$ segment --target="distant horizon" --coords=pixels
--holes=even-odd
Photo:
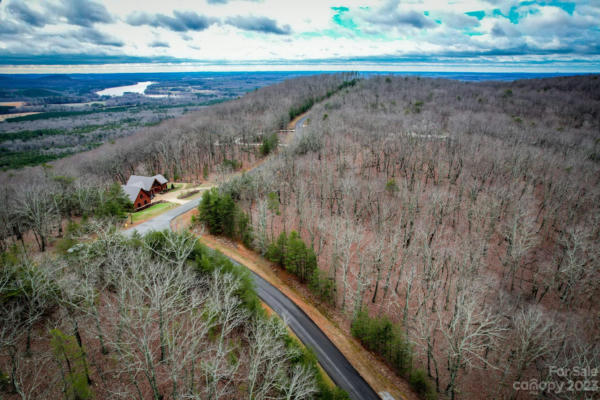
[[[0,65],[0,75],[30,74],[34,75],[75,74],[115,74],[130,73],[134,74],[149,73],[194,73],[209,72],[213,73],[272,72],[282,72],[313,73],[324,72],[401,73],[472,73],[495,74],[556,74],[560,75],[571,74],[595,74],[600,73],[600,68],[596,65],[531,65],[485,65],[477,63],[471,64],[423,64],[341,63],[313,64],[309,63],[287,64],[250,64],[246,63],[234,64],[173,63],[111,63],[107,64],[33,64],[11,65]]]

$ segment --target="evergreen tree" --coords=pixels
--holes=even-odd
[[[87,370],[84,351],[78,344],[75,337],[67,335],[57,329],[50,330],[51,338],[51,345],[53,349],[55,357],[59,364],[62,371],[64,390],[65,395],[67,399],[83,400],[93,398],[93,393],[88,381]]]
[[[252,242],[252,230],[249,222],[249,218],[236,204],[230,195],[226,193],[224,194],[219,193],[215,187],[209,191],[205,192],[199,206],[199,220],[206,224],[211,234],[218,235],[223,235],[235,239],[240,240],[245,244],[250,246]]]
[[[109,188],[104,195],[100,199],[99,203],[96,208],[95,213],[97,217],[109,217],[126,218],[126,211],[131,210],[133,205],[122,189],[122,188],[118,183],[114,183]]]
[[[280,265],[283,266],[285,261],[285,255],[287,251],[287,237],[285,233],[286,232],[282,232],[276,241],[269,244],[266,254],[267,259]]]

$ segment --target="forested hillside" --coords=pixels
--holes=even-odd
[[[304,135],[259,171],[223,186],[222,193],[233,198],[249,214],[255,236],[253,247],[297,275],[349,331],[393,366],[399,374],[420,382],[428,375],[421,392],[432,398],[436,393],[453,398],[533,398],[529,390],[516,391],[513,384],[529,380],[591,384],[594,378],[577,376],[573,369],[600,366],[600,334],[598,297],[600,293],[600,80],[597,76],[556,78],[505,83],[475,83],[419,78],[375,76],[314,106]],[[585,398],[591,393],[581,390],[556,392],[541,393],[550,398]],[[572,372],[559,377],[552,366],[560,366]],[[299,242],[308,252],[298,250]]]
[[[210,174],[222,175],[234,168],[244,168],[263,156],[253,144],[262,142],[282,128],[305,106],[334,92],[353,75],[341,74],[299,78],[258,90],[240,99],[216,105],[177,119],[168,120],[159,125],[142,129],[134,135],[108,143],[92,151],[75,155],[43,166],[8,172],[0,174],[0,195],[7,206],[0,209],[0,245],[4,248],[14,240],[20,240],[25,232],[33,231],[43,249],[47,238],[61,231],[60,221],[74,217],[119,214],[113,206],[119,202],[118,194],[107,190],[113,183],[125,183],[131,174],[162,174],[172,181],[183,179],[201,183]]]
[[[507,82],[467,82],[399,76],[359,78],[355,73],[298,78],[252,92],[244,97],[142,129],[135,134],[44,166],[1,174],[0,242],[3,252],[0,282],[0,390],[20,398],[108,398],[338,398],[320,379],[312,356],[297,349],[278,323],[265,318],[243,272],[196,243],[190,236],[159,233],[129,241],[113,232],[128,205],[118,187],[132,174],[163,174],[171,180],[203,182],[210,174],[222,183],[204,195],[197,220],[212,234],[227,236],[250,247],[297,278],[298,287],[315,299],[333,320],[408,381],[423,398],[482,399],[494,398],[523,399],[539,396],[515,384],[529,381],[592,384],[595,378],[575,373],[600,367],[600,103],[600,77],[586,76]],[[287,147],[277,150],[277,132],[304,111],[309,111],[307,125]],[[545,390],[538,394],[544,398],[585,398],[598,392]],[[226,181],[228,171],[247,168],[268,156],[265,162],[251,172]]]
[[[306,106],[339,91],[350,76],[333,75],[299,79],[253,92],[242,99],[220,104],[179,120],[171,120],[90,152],[67,158],[51,164],[2,174],[0,217],[0,394],[2,398],[39,399],[57,398],[74,399],[108,398],[139,399],[313,399],[346,399],[347,395],[324,379],[313,354],[301,346],[277,317],[268,317],[258,299],[247,271],[199,244],[193,235],[156,232],[143,237],[127,238],[117,233],[131,205],[119,186],[132,173],[163,173],[173,181],[183,177],[196,182],[246,166],[273,151],[273,135]]]
[[[109,74],[37,75],[0,75],[0,171],[41,164],[73,154],[95,148],[107,142],[131,135],[143,127],[156,125],[165,119],[174,118],[216,103],[235,99],[261,87],[274,84],[295,76],[307,74],[294,72],[228,73],[205,73]],[[151,83],[142,93],[125,92],[121,95],[102,95],[101,89],[141,90],[134,87],[141,82]]]
[[[3,267],[0,271],[0,342],[2,346],[0,390],[10,398],[33,399],[63,398],[68,399],[116,398],[133,399],[187,399],[286,398],[290,399],[331,398],[332,394],[320,378],[313,356],[296,342],[279,319],[266,316],[254,291],[248,272],[200,245],[192,235],[156,232],[143,238],[126,239],[110,227],[95,224],[72,233],[85,242],[73,247],[66,255],[41,258],[35,261],[20,257],[18,253],[7,253],[2,256]]]

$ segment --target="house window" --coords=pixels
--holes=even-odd
[[[147,203],[147,200],[144,200],[144,205],[148,204]]]
[[[141,203],[137,203],[137,208],[141,207]]]

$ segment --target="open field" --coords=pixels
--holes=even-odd
[[[24,106],[27,103],[23,101],[9,101],[7,102],[0,102],[0,107],[4,106],[7,107],[16,107],[16,108]]]
[[[10,118],[13,118],[24,117],[32,115],[39,114],[38,112],[26,112],[24,113],[2,114],[0,114],[0,122],[2,122]]]

